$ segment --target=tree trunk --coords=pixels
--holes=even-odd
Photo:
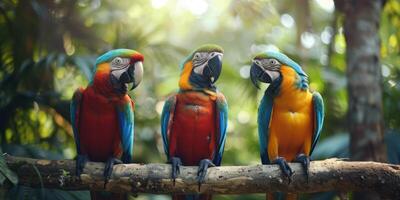
[[[299,56],[300,58],[304,58],[307,53],[307,49],[304,48],[301,41],[301,37],[304,32],[311,32],[312,30],[312,22],[310,8],[310,1],[308,0],[297,0],[295,5],[296,15],[296,45],[297,51],[300,55]]]
[[[376,191],[385,198],[394,198],[400,196],[400,166],[373,162],[351,162],[334,159],[311,162],[308,182],[301,164],[295,163],[289,164],[295,172],[289,184],[288,178],[282,175],[281,171],[277,165],[230,166],[214,167],[209,169],[204,182],[200,187],[196,179],[197,167],[181,167],[180,174],[177,178],[175,184],[171,179],[171,166],[166,164],[122,164],[114,166],[113,173],[109,181],[105,186],[103,177],[104,163],[88,162],[79,179],[75,174],[75,160],[42,160],[5,156],[8,167],[17,173],[19,180],[19,184],[34,187],[38,187],[57,188],[67,190],[89,189],[99,191],[110,191],[118,193],[125,193],[188,194],[200,193],[217,194],[230,194],[261,193],[282,191],[283,192],[310,193],[337,190],[345,192],[350,191]]]
[[[347,47],[346,52],[348,91],[349,106],[348,121],[351,138],[350,148],[352,160],[361,160],[386,162],[386,149],[384,143],[382,100],[382,84],[380,58],[380,48],[379,27],[382,4],[382,0],[354,0],[352,1],[343,1],[344,5],[343,9],[345,14],[344,31]],[[355,193],[354,199],[379,199],[377,194],[365,193]]]

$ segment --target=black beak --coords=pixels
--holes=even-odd
[[[271,83],[272,81],[271,77],[265,72],[261,69],[261,67],[254,63],[253,63],[250,70],[250,76],[252,83],[256,86],[254,87],[260,88],[259,85],[258,81],[260,81],[266,83]]]
[[[133,81],[132,87],[130,88],[130,92],[131,91],[137,87],[139,85],[136,85]]]
[[[218,79],[221,73],[222,67],[222,60],[221,56],[217,55],[218,56],[215,56],[209,60],[207,66],[204,70],[203,75],[207,77],[208,77],[211,82],[211,83],[215,83]]]
[[[120,83],[124,84],[127,83],[133,83],[135,82],[134,77],[134,73],[135,67],[133,61],[128,68],[128,70],[127,70],[122,74],[121,75],[119,79]],[[132,90],[136,87],[134,83],[132,87],[130,90]]]

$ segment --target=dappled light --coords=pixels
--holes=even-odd
[[[143,79],[139,86],[128,93],[135,103],[134,115],[135,129],[133,163],[166,163],[160,125],[163,109],[169,97],[179,90],[180,65],[191,52],[202,44],[215,43],[224,49],[222,72],[215,86],[225,95],[229,107],[227,137],[221,166],[248,165],[261,164],[257,117],[258,107],[269,84],[262,84],[260,90],[253,86],[251,80],[251,66],[255,55],[268,51],[278,51],[284,53],[299,64],[308,76],[310,90],[319,92],[324,99],[325,119],[321,135],[311,158],[317,160],[334,157],[351,158],[350,137],[352,130],[349,123],[364,117],[351,116],[351,111],[357,107],[351,100],[356,93],[349,93],[353,77],[349,70],[351,59],[360,56],[355,49],[349,49],[349,34],[352,30],[346,29],[348,11],[338,6],[344,2],[339,0],[302,0],[297,2],[286,0],[157,0],[113,1],[109,0],[39,1],[4,0],[0,2],[0,133],[1,151],[16,156],[49,159],[75,159],[77,155],[70,115],[70,102],[75,90],[80,87],[84,88],[93,81],[96,58],[111,49],[123,48],[134,49],[144,55]],[[364,113],[368,115],[381,117],[383,138],[386,143],[387,162],[399,165],[400,145],[393,144],[400,136],[400,13],[400,2],[396,0],[387,0],[380,11],[378,38],[362,41],[366,44],[377,42],[381,45],[367,52],[379,52],[380,57],[364,59],[377,64],[375,76],[363,76],[358,79],[369,80],[378,77],[383,113]],[[47,188],[45,192],[53,199],[88,199],[89,192],[63,192]],[[240,195],[215,195],[213,199],[219,200],[232,199],[243,199],[258,200],[265,199],[265,194],[244,194]],[[336,192],[316,194],[302,194],[300,199],[328,199],[339,198]],[[10,191],[12,195],[35,195],[40,199],[40,189],[19,188]],[[171,199],[166,195],[138,194],[137,200],[158,200]],[[375,95],[359,98],[356,103],[374,101]]]

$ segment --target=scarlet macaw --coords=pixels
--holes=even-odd
[[[76,175],[79,177],[87,160],[99,162],[106,162],[104,174],[106,184],[111,175],[114,164],[124,163],[128,163],[132,162],[134,131],[134,103],[131,98],[127,95],[128,87],[128,83],[133,83],[131,90],[135,88],[141,81],[143,74],[143,68],[142,63],[144,58],[139,52],[127,49],[116,49],[108,52],[96,59],[95,70],[93,78],[86,89],[80,88],[74,93],[70,108],[71,114],[71,119],[77,150]],[[123,199],[125,195],[111,194],[103,195],[99,193],[91,192],[91,199]]]
[[[321,96],[318,92],[310,92],[308,84],[308,78],[306,74],[298,64],[282,53],[276,52],[266,52],[255,56],[252,63],[251,70],[251,79],[255,86],[258,87],[258,81],[270,84],[263,97],[259,106],[258,115],[258,127],[261,159],[263,164],[278,164],[285,175],[290,178],[293,172],[287,162],[298,162],[302,164],[308,180],[308,172],[310,164],[310,157],[319,138],[322,129],[324,117],[324,111],[323,100]],[[288,194],[286,198],[297,198],[296,194]],[[270,198],[273,195],[269,194]]]
[[[199,185],[204,181],[208,167],[213,166],[220,166],[226,138],[227,118],[227,103],[223,94],[218,91],[214,84],[217,80],[221,72],[223,51],[222,48],[216,45],[203,45],[197,49],[186,58],[181,65],[181,74],[179,84],[180,89],[178,93],[168,98],[164,106],[161,118],[161,129],[164,146],[164,151],[168,158],[168,162],[172,164],[172,178],[175,179],[179,173],[180,165],[198,165],[198,179]],[[202,200],[211,199],[211,195],[174,195],[173,200],[186,199],[197,199]]]

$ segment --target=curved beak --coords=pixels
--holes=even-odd
[[[221,53],[217,53],[216,55],[209,60],[208,61],[207,66],[204,70],[204,73],[202,73],[210,79],[211,83],[215,83],[218,79],[221,73],[222,69],[222,58],[223,54]]]
[[[272,79],[267,72],[266,72],[258,65],[254,63],[251,66],[250,73],[250,77],[253,84],[259,89],[259,81],[266,83],[271,83],[272,81]]]
[[[133,83],[133,84],[130,90],[132,90],[138,86],[142,79],[143,73],[143,67],[142,62],[138,61],[139,62],[134,62],[132,61],[126,71],[122,73],[119,79],[120,83],[125,84],[129,83]]]
[[[132,87],[130,90],[132,90],[136,88],[140,83],[142,81],[143,73],[143,66],[142,62],[139,61],[134,64],[134,79]]]

